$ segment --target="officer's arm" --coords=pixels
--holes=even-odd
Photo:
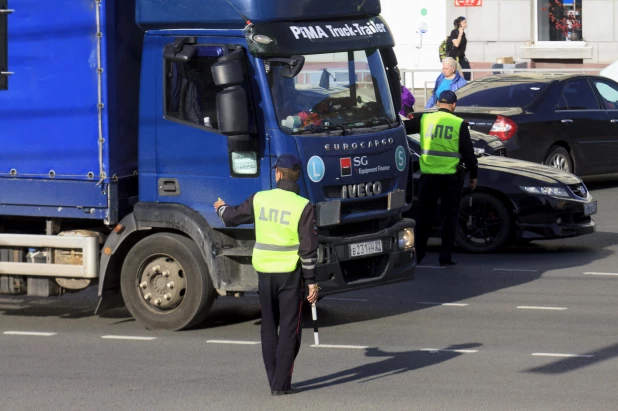
[[[308,203],[302,213],[298,228],[300,244],[298,253],[301,261],[303,276],[307,284],[314,284],[317,261],[317,250],[318,246],[317,227],[313,204]]]
[[[470,174],[470,179],[476,179],[478,170],[478,162],[475,154],[474,149],[469,130],[469,126],[467,122],[464,121],[461,126],[460,130],[459,141],[459,151],[461,155],[467,170]]]
[[[420,129],[421,121],[422,114],[418,115],[415,114],[413,118],[408,120],[404,120],[403,122],[405,127],[406,134],[413,134],[420,133]]]
[[[250,224],[254,222],[253,205],[253,201],[254,195],[253,195],[239,205],[235,206],[223,205],[217,208],[217,214],[227,227],[235,227],[242,224]]]

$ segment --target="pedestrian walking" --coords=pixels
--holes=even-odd
[[[431,108],[436,105],[438,98],[443,91],[450,90],[454,92],[467,84],[466,80],[461,75],[458,69],[458,64],[456,60],[450,57],[446,57],[442,63],[442,72],[436,79],[433,92],[425,107],[427,109]]]
[[[467,21],[465,17],[461,16],[454,20],[454,28],[451,32],[449,38],[451,41],[453,46],[449,51],[448,56],[453,58],[460,64],[462,69],[469,69],[471,68],[468,60],[465,54],[467,45],[467,40],[465,32],[467,28]],[[471,80],[471,72],[465,72],[464,77],[467,82]]]
[[[457,96],[453,91],[447,90],[441,93],[438,102],[439,111],[422,114],[404,122],[407,134],[420,133],[420,165],[421,175],[418,194],[419,210],[415,232],[415,244],[417,252],[417,264],[425,257],[426,247],[439,199],[442,218],[441,246],[439,260],[441,266],[456,265],[456,261],[452,259],[464,178],[466,171],[470,173],[469,188],[475,190],[477,182],[477,161],[470,136],[468,123],[453,114],[456,106]],[[462,167],[462,161],[465,166],[465,171]]]
[[[299,195],[300,189],[296,182],[301,175],[301,161],[294,155],[284,154],[278,157],[274,168],[278,188],[257,192],[238,206],[229,206],[219,198],[214,207],[224,224],[229,227],[254,223],[256,241],[253,250],[252,263],[258,275],[258,286],[261,309],[261,338],[263,359],[272,395],[294,394],[300,391],[291,385],[293,366],[301,345],[301,316],[305,282],[308,286],[309,292],[307,299],[311,304],[318,300],[318,286],[315,280],[315,269],[317,262],[317,230],[313,205],[306,199]]]

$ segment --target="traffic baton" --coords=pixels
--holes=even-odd
[[[319,344],[318,326],[317,315],[316,303],[314,301],[311,305],[312,309],[312,315],[314,330],[314,337],[315,345],[318,346]]]

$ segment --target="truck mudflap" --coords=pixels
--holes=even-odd
[[[387,228],[371,233],[355,236],[319,236],[320,248],[316,279],[320,286],[322,295],[334,294],[339,292],[368,287],[394,282],[410,280],[414,279],[416,262],[413,234],[415,225],[415,221],[411,219],[402,219]],[[403,248],[399,240],[400,233],[405,231],[412,237]]]

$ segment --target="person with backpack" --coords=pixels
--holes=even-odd
[[[437,103],[437,98],[444,90],[449,90],[454,92],[468,83],[465,78],[461,76],[458,70],[458,63],[452,57],[446,57],[442,63],[442,72],[436,80],[434,89],[432,95],[427,102],[425,109],[431,108]]]
[[[454,20],[454,28],[447,40],[448,56],[454,58],[461,65],[462,69],[470,69],[470,65],[465,55],[467,40],[465,32],[467,26],[467,22],[466,18],[462,16]],[[471,72],[465,72],[464,77],[467,82],[471,80]],[[448,46],[449,40],[451,44],[451,47]]]

